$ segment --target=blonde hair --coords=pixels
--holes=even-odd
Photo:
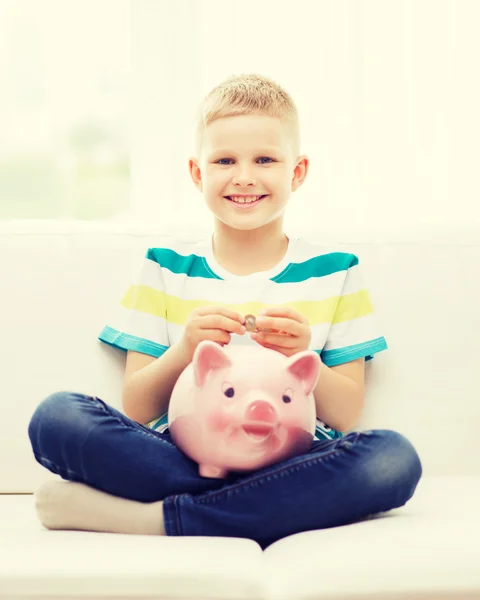
[[[280,118],[289,127],[291,136],[291,143],[294,159],[298,157],[300,149],[300,132],[298,111],[294,102],[288,93],[274,81],[266,77],[255,74],[243,74],[231,76],[212,89],[199,106],[196,118],[195,139],[195,149],[197,157],[201,155],[202,141],[206,127],[216,119],[233,116],[244,115],[262,115]]]

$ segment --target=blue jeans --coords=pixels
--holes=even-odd
[[[81,482],[113,495],[141,502],[163,501],[164,523],[166,535],[245,537],[257,541],[263,549],[280,538],[300,532],[349,524],[376,513],[402,506],[411,498],[422,474],[422,465],[415,449],[403,435],[391,430],[372,430],[350,433],[339,439],[313,442],[307,453],[249,473],[230,472],[224,480],[200,477],[197,465],[174,445],[168,432],[158,433],[130,419],[98,398],[72,392],[58,392],[47,397],[36,409],[29,423],[28,432],[35,459],[50,471],[68,480]]]

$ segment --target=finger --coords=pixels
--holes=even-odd
[[[215,314],[213,315],[207,315],[201,319],[200,326],[201,329],[217,329],[227,331],[231,333],[236,333],[242,335],[246,332],[245,326],[241,325],[238,321],[222,315]]]
[[[226,307],[213,305],[208,305],[196,309],[197,316],[218,315],[222,315],[226,317],[237,321],[242,324],[244,323],[244,316],[237,312],[230,309]]]
[[[256,320],[257,328],[261,331],[268,329],[279,331],[283,331],[291,335],[299,337],[303,331],[303,324],[289,318],[272,317],[258,317]]]
[[[202,336],[203,340],[207,340],[216,342],[223,346],[229,344],[231,340],[231,337],[229,333],[216,329],[207,329],[202,331]]]
[[[282,346],[272,345],[273,344],[262,343],[261,346],[267,349],[270,349],[278,352],[288,357],[293,355],[297,353],[295,348],[289,349],[291,348],[286,348]]]
[[[266,333],[258,333],[252,335],[252,339],[262,344],[266,344],[290,349],[297,346],[298,340],[296,337]]]
[[[307,319],[303,315],[291,308],[286,306],[274,306],[264,310],[266,311],[260,314],[259,318],[265,315],[272,317],[282,317],[289,318],[304,324],[308,323]]]

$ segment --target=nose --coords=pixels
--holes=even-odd
[[[246,189],[248,187],[255,187],[256,185],[255,181],[253,178],[245,177],[235,177],[233,180],[233,185],[238,187],[242,190]]]
[[[256,182],[252,175],[248,171],[247,167],[240,167],[233,179],[233,184],[241,186],[243,188],[249,185],[255,186]]]
[[[261,421],[269,423],[277,423],[277,415],[275,410],[271,404],[265,401],[258,400],[253,402],[247,407],[246,416],[247,420]]]

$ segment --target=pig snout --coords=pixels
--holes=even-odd
[[[248,405],[245,415],[246,421],[254,421],[268,423],[272,425],[278,423],[278,417],[276,412],[272,405],[265,401],[257,400]]]

